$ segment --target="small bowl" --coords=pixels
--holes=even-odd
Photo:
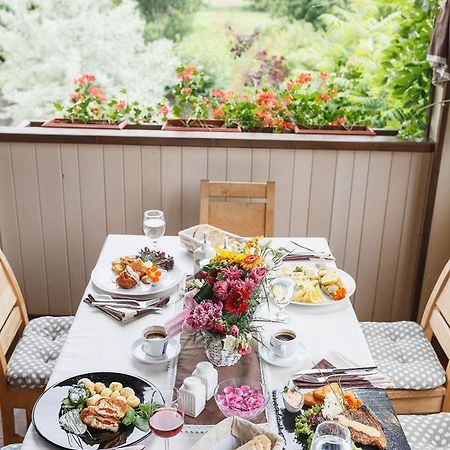
[[[214,398],[219,409],[227,417],[234,416],[249,420],[255,419],[267,406],[269,399],[267,391],[264,385],[258,381],[253,381],[249,382],[246,378],[230,378],[219,383],[214,392]],[[240,389],[244,387],[242,397],[247,398],[251,397],[250,403],[255,402],[255,408],[247,410],[234,407],[227,404],[229,399],[227,398],[230,394],[223,391],[226,387],[238,388]],[[231,396],[233,399],[234,391]],[[238,399],[240,395],[238,391]],[[257,395],[261,396],[258,399]]]
[[[283,402],[286,410],[291,413],[299,413],[302,408],[304,404],[304,397],[302,393],[301,393],[299,389],[297,392],[301,395],[301,402],[298,407],[295,407],[290,404],[286,399],[284,394],[284,390],[281,395],[282,395]],[[288,391],[289,390],[295,389],[295,387],[288,387]]]

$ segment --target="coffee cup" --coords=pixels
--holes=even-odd
[[[168,339],[167,333],[165,327],[161,326],[150,326],[143,330],[143,349],[146,354],[152,357],[161,357],[165,355],[169,338]]]
[[[277,330],[271,335],[270,342],[270,347],[273,353],[280,357],[284,357],[292,355],[296,350],[295,348],[298,344],[298,340],[296,332],[293,330],[285,328]]]

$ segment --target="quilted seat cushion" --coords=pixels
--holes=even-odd
[[[22,444],[10,444],[0,448],[0,450],[20,450],[22,448]]]
[[[399,322],[362,322],[361,327],[375,362],[381,371],[390,377],[395,384],[401,389],[409,389],[416,390],[431,389],[444,385],[446,380],[445,372],[440,363],[430,343],[425,336],[420,325],[414,322],[401,321]]]
[[[73,320],[73,317],[53,317],[47,316],[31,320],[27,325],[8,363],[7,376],[8,383],[13,386],[27,389],[42,388],[46,386]]]
[[[438,413],[440,414],[422,415],[412,415],[398,416],[403,429],[412,450],[446,450],[450,449],[450,413]]]

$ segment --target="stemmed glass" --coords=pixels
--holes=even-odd
[[[164,213],[159,210],[149,210],[144,212],[143,227],[144,234],[150,239],[152,240],[152,250],[155,250],[157,247],[158,239],[164,235],[166,226],[165,222]]]
[[[154,410],[149,419],[149,426],[153,433],[157,436],[165,439],[165,450],[169,450],[169,438],[176,436],[182,430],[184,423],[184,410],[182,406],[179,402],[179,393],[177,389],[173,388],[165,396],[164,406]]]
[[[352,442],[350,433],[348,428],[345,427],[336,422],[330,421],[325,421],[317,426],[311,446],[311,450],[352,450]]]
[[[271,293],[271,299],[275,306],[277,306],[278,310],[274,318],[279,322],[284,323],[289,323],[291,316],[287,313],[284,310],[291,301],[294,294],[295,287],[295,283],[292,279],[286,278],[278,278],[272,282],[270,287]]]

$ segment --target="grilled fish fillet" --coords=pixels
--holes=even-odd
[[[106,398],[100,398],[93,406],[89,406],[83,409],[80,414],[81,421],[91,428],[116,432],[119,430],[119,426],[129,407],[122,400]]]
[[[337,416],[337,419],[340,424],[349,428],[350,429],[351,437],[354,442],[366,445],[371,445],[375,446],[381,450],[385,450],[387,446],[387,441],[386,436],[379,422],[368,409],[363,406],[362,407],[350,409]]]

